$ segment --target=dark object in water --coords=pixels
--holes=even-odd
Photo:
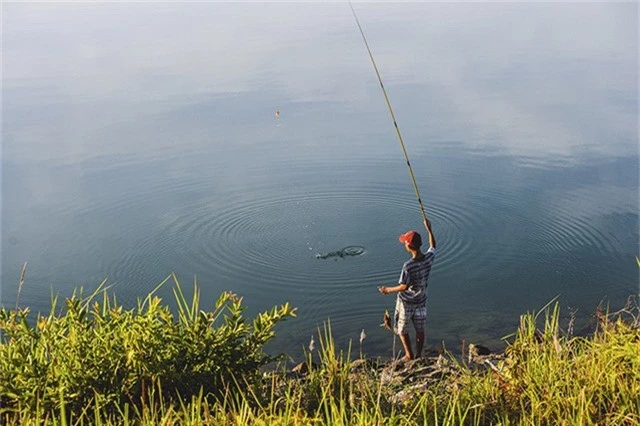
[[[357,256],[364,255],[365,251],[364,247],[360,246],[347,246],[340,250],[330,252],[322,253],[316,253],[316,259],[320,259],[337,258],[342,258],[350,256]]]

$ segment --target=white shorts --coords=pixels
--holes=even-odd
[[[409,322],[412,322],[416,332],[423,332],[426,324],[426,316],[427,310],[426,305],[413,305],[402,302],[399,298],[396,302],[394,321],[394,330],[398,335],[407,334],[409,333]]]

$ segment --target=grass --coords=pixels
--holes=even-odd
[[[352,360],[352,353],[337,350],[329,323],[318,334],[317,365],[307,353],[308,374],[296,378],[279,368],[263,374],[261,368],[274,359],[261,352],[264,344],[274,336],[273,326],[295,313],[287,304],[256,316],[251,322],[242,317],[242,300],[229,292],[222,295],[211,312],[199,310],[197,287],[192,300],[187,302],[174,276],[178,315],[174,316],[152,293],[139,303],[137,309],[127,311],[103,290],[84,298],[77,294],[67,300],[65,312],[55,315],[55,300],[49,315],[39,317],[32,326],[26,321],[27,310],[0,310],[0,414],[2,424],[193,425],[486,425],[640,425],[640,311],[630,304],[616,313],[597,312],[598,328],[591,336],[574,336],[560,329],[558,304],[521,316],[520,325],[511,337],[503,358],[486,369],[474,367],[449,355],[441,359],[447,373],[440,380],[409,385],[389,379],[389,366],[378,366],[376,360]]]
[[[273,328],[278,322],[295,315],[295,311],[287,304],[259,314],[250,322],[243,315],[242,299],[231,293],[223,293],[209,312],[199,309],[199,290],[195,282],[193,300],[186,300],[176,276],[170,276],[161,285],[172,279],[178,308],[176,316],[153,292],[138,302],[137,309],[126,310],[100,286],[93,294],[83,298],[81,289],[66,300],[60,313],[56,315],[57,299],[53,300],[49,315],[38,315],[31,325],[28,320],[29,309],[0,310],[0,413],[6,418],[20,417],[27,413],[41,413],[47,418],[68,413],[70,418],[88,418],[89,413],[101,413],[106,417],[120,415],[124,406],[139,417],[181,405],[200,393],[209,397],[217,397],[231,391],[240,392],[259,380],[259,368],[275,360],[263,352],[264,345],[275,336]]]

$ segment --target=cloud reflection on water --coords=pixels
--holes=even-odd
[[[338,102],[336,114],[380,104],[373,120],[383,120],[386,113],[374,75],[347,5],[341,4],[76,4],[38,4],[5,4],[4,42],[5,150],[9,156],[49,158],[63,155],[77,159],[100,155],[120,155],[124,151],[138,154],[154,147],[152,133],[131,143],[105,143],[99,136],[102,128],[134,122],[142,125],[159,114],[174,112],[213,98],[254,92],[263,97],[266,90],[278,105],[295,102]],[[417,128],[425,142],[431,138],[461,140],[472,146],[497,146],[515,155],[543,156],[562,155],[577,159],[584,155],[629,155],[637,151],[638,49],[637,4],[472,3],[468,4],[357,4],[357,10],[399,117],[407,129]],[[33,120],[23,116],[30,110]]]

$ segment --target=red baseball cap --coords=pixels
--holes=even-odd
[[[399,241],[404,244],[408,243],[410,247],[417,248],[419,248],[422,244],[421,236],[418,232],[411,230],[399,236]]]

